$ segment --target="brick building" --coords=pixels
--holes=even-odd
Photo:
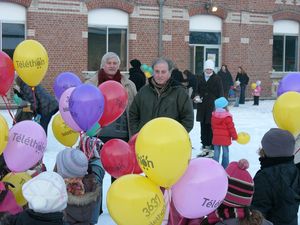
[[[299,54],[300,0],[266,0],[262,1],[248,0],[144,0],[1,0],[0,4],[0,48],[12,56],[14,50],[18,43],[25,39],[34,39],[42,43],[47,50],[49,57],[49,66],[47,76],[41,83],[51,90],[53,82],[58,74],[65,71],[72,71],[77,74],[83,79],[85,75],[98,69],[101,57],[106,51],[113,51],[119,54],[122,62],[121,69],[125,72],[130,68],[129,61],[134,58],[140,59],[142,63],[150,65],[153,59],[161,55],[171,58],[180,70],[189,69],[197,74],[202,71],[204,61],[208,58],[214,59],[218,68],[224,63],[228,65],[229,69],[235,78],[238,66],[243,66],[250,78],[250,82],[254,82],[258,79],[262,81],[263,91],[263,96],[268,97],[273,96],[278,80],[287,73],[299,71],[300,58]],[[217,12],[212,12],[212,6],[217,6]]]

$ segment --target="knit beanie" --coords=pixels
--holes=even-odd
[[[54,172],[50,171],[46,171],[41,173],[35,177],[26,182],[22,187],[23,196],[28,202],[29,208],[36,212],[43,213],[61,212],[65,209],[67,205],[68,197],[65,183],[62,177],[58,174]]]
[[[68,148],[58,153],[56,160],[57,173],[60,174],[63,178],[67,178],[84,177],[84,176],[87,172],[88,168],[88,160],[85,154],[81,151],[77,149]]]
[[[268,157],[286,157],[293,156],[294,152],[295,144],[295,140],[293,135],[288,131],[277,128],[271,128],[263,137],[261,141],[261,144],[265,154]]]
[[[204,70],[209,69],[210,69],[214,70],[215,66],[215,64],[212,60],[208,59],[210,60],[206,60],[204,64]]]
[[[249,163],[246,159],[242,159],[238,162],[231,162],[226,169],[227,175],[228,173],[228,178],[229,184],[227,193],[225,198],[223,204],[230,207],[241,207],[250,206],[252,199],[252,198],[254,191],[254,184],[253,180],[251,176],[247,170],[249,167]]]
[[[219,108],[223,108],[227,106],[228,104],[228,102],[226,98],[224,97],[219,97],[221,98],[217,98],[214,103],[215,103],[215,107],[216,109]]]

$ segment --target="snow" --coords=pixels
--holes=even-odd
[[[251,138],[249,143],[245,145],[241,145],[235,142],[230,147],[230,161],[236,161],[243,158],[247,159],[250,165],[249,170],[250,173],[253,177],[260,166],[257,152],[260,146],[260,142],[263,134],[273,127],[277,127],[273,119],[272,110],[274,104],[274,100],[266,100],[264,101],[260,101],[260,106],[253,106],[253,101],[246,102],[246,104],[235,107],[229,106],[229,110],[233,117],[233,118],[237,132],[247,132]],[[47,170],[52,170],[54,166],[56,154],[60,151],[66,148],[58,142],[53,135],[50,122],[48,130],[48,139],[47,150],[44,156],[44,163],[46,164]],[[115,225],[115,224],[109,215],[106,205],[106,194],[110,184],[110,176],[105,174],[103,190],[103,208],[104,212],[99,219],[98,224]],[[200,123],[195,121],[193,130],[190,133],[193,149],[192,154],[192,158],[195,158],[200,152]],[[13,123],[6,109],[0,112],[6,119],[9,125]]]

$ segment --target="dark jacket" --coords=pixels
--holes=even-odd
[[[63,214],[62,212],[48,213],[37,213],[30,209],[28,209],[18,214],[13,216],[9,216],[0,223],[2,225],[63,225]]]
[[[43,117],[48,117],[54,115],[58,110],[58,103],[54,96],[53,96],[45,89],[40,85],[36,86],[34,92],[32,90],[29,86],[19,78],[16,79],[20,79],[17,83],[19,85],[20,89],[21,98],[31,103],[31,109],[35,112],[39,114]]]
[[[231,73],[228,71],[225,72],[221,69],[218,73],[217,75],[221,77],[224,93],[224,96],[228,96],[230,87],[233,86],[233,79]]]
[[[244,86],[248,85],[249,81],[249,78],[247,74],[245,73],[237,73],[237,75],[235,81],[240,81],[240,85],[243,86]]]
[[[294,164],[292,160],[288,162],[282,163],[264,168],[258,171],[254,178],[254,193],[251,207],[261,212],[267,220],[271,221],[275,225],[297,225],[297,215],[299,206],[300,196],[300,176],[299,171]]]
[[[216,223],[215,225],[240,225],[239,220],[236,218],[231,218],[233,219],[228,219],[221,222]],[[271,223],[271,222],[264,219],[262,223],[260,224],[256,224],[259,225],[273,225],[273,223]]]
[[[197,111],[196,120],[202,122],[200,123],[206,122],[204,123],[209,124],[211,123],[211,119],[212,113],[214,109],[214,103],[215,99],[216,99],[223,96],[223,88],[221,78],[214,73],[211,76],[208,81],[205,80],[204,73],[200,75],[197,75],[197,85],[196,94],[194,95],[199,95],[202,99],[202,103],[198,103],[197,106]]]
[[[160,117],[166,117],[174,119],[183,125],[188,132],[193,129],[194,116],[192,104],[191,100],[186,92],[185,88],[172,79],[167,85],[168,85],[163,93],[159,95],[150,80],[148,85],[144,86],[137,94],[130,108],[129,112],[130,128],[132,133],[136,133],[149,121],[155,118]]]
[[[131,60],[130,63],[132,66],[133,67],[129,69],[129,78],[135,85],[138,92],[142,86],[143,87],[144,86],[146,82],[146,78],[145,75],[140,68],[141,66],[141,62],[139,60],[135,59],[133,60]]]

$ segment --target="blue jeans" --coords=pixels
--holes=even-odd
[[[214,155],[213,159],[218,162],[219,162],[220,154],[221,150],[221,146],[223,151],[222,158],[222,162],[221,164],[225,170],[229,163],[229,146],[226,146],[214,145]]]

